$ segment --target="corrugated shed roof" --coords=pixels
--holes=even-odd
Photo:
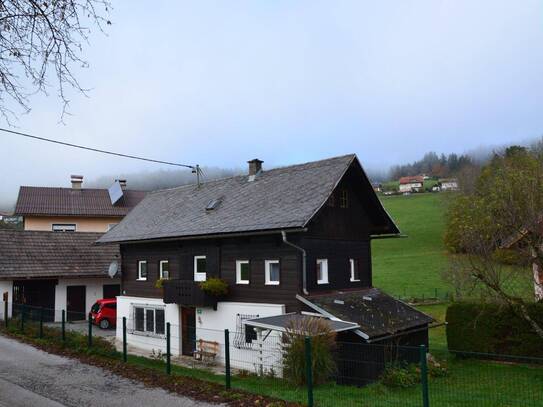
[[[31,231],[23,231],[0,229],[0,279],[24,278],[33,277],[100,277],[107,276],[109,266],[114,259],[120,263],[119,245],[98,246],[93,243],[102,235],[100,233]]]
[[[257,175],[254,181],[250,181],[248,176],[238,176],[204,183],[200,186],[190,185],[151,193],[126,216],[121,223],[102,237],[98,242],[105,243],[181,237],[192,237],[219,234],[305,227],[311,219],[326,201],[349,167],[357,159],[354,154],[319,161],[264,171]],[[398,233],[397,228],[381,206],[376,196],[374,203],[381,207],[383,223],[382,233]],[[216,199],[220,200],[220,205],[214,210],[205,210],[209,203]],[[368,193],[376,195],[366,177],[360,183],[366,183]]]
[[[303,297],[314,305],[341,320],[357,323],[360,330],[371,338],[380,337],[423,326],[432,322],[434,319],[401,301],[397,300],[375,288],[370,288],[362,290],[343,292]]]
[[[112,205],[107,189],[95,189],[83,188],[78,190],[71,188],[43,187],[21,186],[20,189],[15,210],[15,214],[20,215],[45,215],[68,216],[124,216],[144,198],[146,192],[140,191],[126,190],[123,197],[116,205]]]

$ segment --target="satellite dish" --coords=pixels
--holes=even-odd
[[[119,266],[117,261],[114,261],[109,265],[108,274],[110,278],[114,278],[117,275]]]
[[[123,196],[123,191],[119,181],[117,179],[108,189],[108,191],[112,205],[115,205]]]

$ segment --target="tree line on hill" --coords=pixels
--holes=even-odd
[[[389,174],[390,180],[396,180],[405,176],[411,176],[425,174],[432,177],[443,178],[456,175],[464,168],[475,165],[475,161],[469,154],[463,154],[459,155],[454,153],[447,155],[443,154],[439,155],[435,152],[428,152],[421,159],[408,164],[398,165],[391,167]]]

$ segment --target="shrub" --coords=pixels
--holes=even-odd
[[[543,340],[536,334],[525,320],[519,317],[515,309],[497,304],[490,304],[459,302],[449,306],[446,315],[447,326],[446,331],[449,350],[460,352],[474,352],[520,356],[526,356],[543,357]],[[543,304],[539,303],[527,304],[528,311],[532,318],[539,324],[543,324]]]
[[[214,277],[212,277],[200,283],[200,288],[207,294],[214,297],[220,297],[228,295],[228,284],[224,280]]]
[[[307,336],[311,337],[311,354],[313,381],[316,384],[325,383],[336,371],[336,364],[333,355],[333,351],[335,348],[335,333],[331,330],[328,322],[324,318],[314,317],[294,321],[287,327],[286,332],[283,337],[283,348],[285,352],[283,360],[284,375],[287,379],[296,384],[301,385],[306,384],[306,371],[305,338]]]
[[[406,364],[401,363],[397,364],[393,364],[386,367],[381,376],[381,383],[388,387],[399,387],[404,388],[411,387],[420,382],[420,370],[418,366],[414,364]]]

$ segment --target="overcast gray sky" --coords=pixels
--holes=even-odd
[[[20,130],[47,137],[166,160],[230,168],[244,166],[247,159],[258,157],[269,167],[355,152],[367,168],[381,168],[419,158],[424,151],[461,152],[489,144],[501,144],[536,137],[543,134],[543,2],[536,0],[499,0],[291,1],[113,1],[112,26],[108,27],[108,36],[94,34],[84,53],[91,66],[78,74],[83,86],[92,88],[88,98],[75,95],[65,124],[58,124],[61,105],[54,97],[34,97],[32,112],[16,122]],[[0,134],[2,148],[0,201],[14,200],[19,185],[68,185],[70,172],[90,178],[164,167],[73,150]]]

